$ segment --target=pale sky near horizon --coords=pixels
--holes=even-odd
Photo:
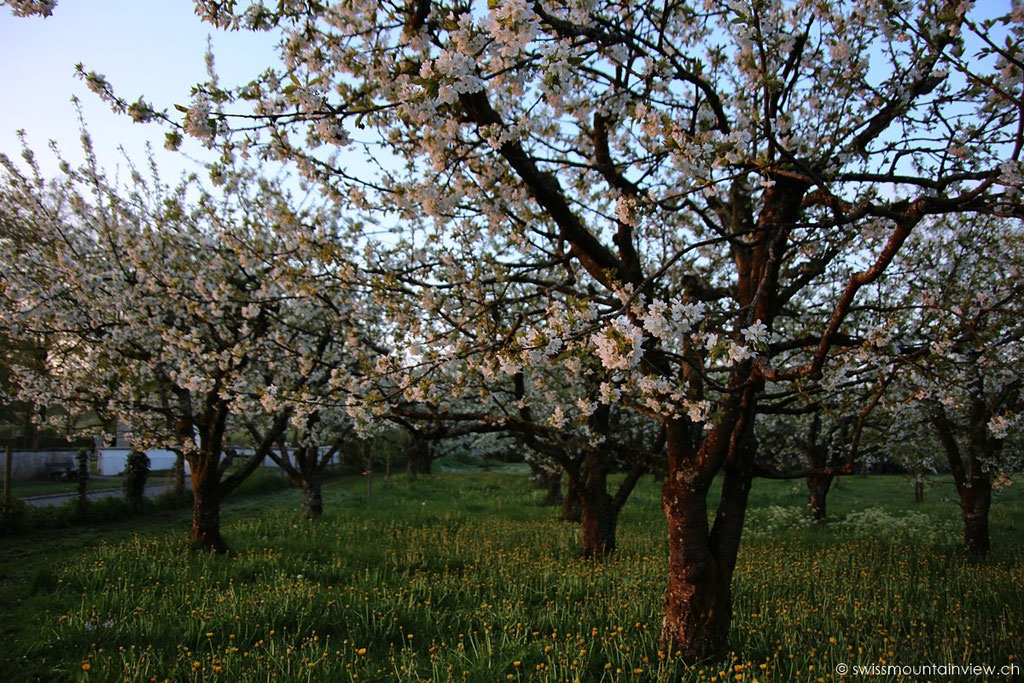
[[[77,94],[100,161],[108,170],[123,164],[117,146],[123,145],[134,162],[144,163],[146,140],[151,141],[165,180],[172,180],[183,170],[196,168],[188,159],[163,149],[164,129],[155,124],[140,125],[116,113],[73,74],[76,62],[107,77],[119,95],[132,102],[141,94],[156,108],[172,110],[173,104],[189,105],[191,86],[206,79],[205,55],[208,35],[212,37],[217,70],[224,84],[245,82],[276,61],[275,38],[267,34],[221,32],[194,15],[192,0],[62,0],[51,17],[14,17],[7,6],[0,6],[0,90],[3,94],[0,110],[0,152],[16,158],[22,153],[15,131],[23,128],[44,172],[52,172],[57,168],[46,145],[53,138],[70,161],[81,160],[78,117],[70,98]],[[182,149],[201,159],[206,151],[196,141],[187,139]]]

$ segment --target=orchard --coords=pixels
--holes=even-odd
[[[83,129],[86,161],[46,178],[27,144],[20,161],[4,156],[0,201],[0,331],[7,340],[41,350],[46,363],[11,362],[11,391],[69,433],[103,435],[123,424],[134,449],[173,449],[190,466],[194,504],[191,543],[220,556],[233,545],[221,532],[221,503],[269,457],[302,489],[302,516],[323,516],[322,481],[330,458],[382,437],[406,448],[410,476],[426,476],[448,443],[528,463],[581,528],[571,550],[601,569],[631,546],[619,540],[633,492],[656,477],[665,530],[656,552],[664,600],[647,618],[646,656],[691,668],[730,660],[751,604],[737,600],[757,488],[792,481],[801,489],[811,529],[828,527],[836,542],[815,552],[842,554],[843,522],[834,520],[825,498],[851,476],[895,465],[920,482],[951,478],[970,575],[983,575],[995,552],[989,512],[1021,471],[1024,231],[1024,7],[1019,2],[746,0],[636,3],[603,1],[197,2],[195,14],[216,29],[279,35],[278,54],[243,83],[222,83],[211,52],[208,77],[166,110],[82,64],[78,76],[127,122],[162,127],[169,149],[196,139],[219,159],[173,185],[161,180],[154,162],[124,182],[106,175]],[[56,2],[5,2],[18,15],[60,13]]]

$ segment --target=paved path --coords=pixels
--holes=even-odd
[[[77,492],[72,492],[20,498],[27,504],[38,507],[53,506],[60,505],[67,501],[77,498]],[[123,490],[119,487],[115,488],[92,490],[88,491],[88,498],[92,500],[114,496],[123,496]],[[144,496],[149,497],[154,497],[163,493],[166,489],[166,483],[160,483],[146,486]],[[187,476],[185,482],[185,489],[191,489],[191,482]]]

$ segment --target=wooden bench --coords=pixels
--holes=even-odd
[[[77,478],[77,471],[70,459],[59,462],[49,462],[45,463],[47,474],[51,481],[69,481]]]

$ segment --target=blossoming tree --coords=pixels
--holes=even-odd
[[[580,501],[583,556],[602,556],[614,550],[618,514],[638,480],[650,467],[658,430],[650,419],[624,410],[611,372],[594,356],[589,331],[570,331],[570,318],[590,329],[598,307],[581,317],[567,310],[578,297],[572,284],[534,270],[529,261],[511,260],[508,272],[459,273],[453,285],[451,269],[436,268],[434,264],[475,261],[471,253],[463,253],[459,245],[441,244],[423,249],[416,275],[389,270],[390,285],[379,303],[386,308],[396,336],[406,341],[405,358],[392,358],[391,377],[401,377],[390,411],[393,419],[401,419],[413,429],[413,419],[435,438],[460,433],[501,430],[515,436],[529,450],[531,461],[567,474],[567,499]],[[625,465],[630,472],[614,494],[608,492],[607,477],[615,465]]]
[[[8,334],[49,339],[46,372],[23,366],[18,380],[23,396],[40,405],[60,405],[69,416],[91,411],[129,426],[128,437],[134,448],[163,447],[181,451],[190,465],[194,498],[193,541],[200,547],[219,551],[225,548],[220,532],[220,502],[259,466],[290,420],[304,419],[310,382],[324,361],[321,348],[304,336],[303,316],[319,312],[307,254],[315,236],[338,226],[334,207],[293,208],[281,188],[245,172],[231,173],[221,194],[212,194],[189,180],[172,189],[133,170],[133,189],[119,188],[102,173],[86,143],[87,161],[80,169],[63,164],[63,175],[46,182],[33,165],[25,170],[3,156],[5,205],[18,221],[33,226],[38,237],[33,243],[0,240],[0,258],[6,279],[3,327]],[[253,453],[237,467],[225,435],[245,421],[263,417],[267,425]],[[328,369],[329,378],[340,387],[349,375]],[[286,406],[273,400],[278,388],[292,399]]]
[[[1021,367],[1024,333],[1020,274],[1024,264],[1024,236],[1017,221],[992,218],[936,222],[913,237],[902,269],[905,297],[899,310],[901,321],[892,336],[903,352],[897,358],[903,372],[896,392],[887,399],[898,432],[917,442],[917,458],[934,468],[939,464],[927,462],[935,452],[942,453],[953,478],[963,515],[965,547],[972,556],[985,556],[991,551],[988,518],[993,489],[1006,485],[1022,465],[1018,446],[1024,400]]]
[[[935,0],[915,4],[874,0],[855,4],[749,0],[633,4],[607,1],[469,3],[460,1],[281,3],[277,7],[199,0],[196,12],[219,27],[281,30],[283,67],[231,91],[213,82],[199,85],[182,123],[184,130],[213,144],[293,161],[308,178],[353,205],[389,212],[402,225],[471,258],[445,261],[447,282],[460,282],[471,272],[567,279],[575,290],[547,331],[506,320],[500,339],[522,339],[502,346],[469,335],[451,349],[474,343],[512,369],[538,348],[580,340],[576,352],[549,356],[566,365],[586,347],[614,377],[602,399],[643,411],[664,425],[669,467],[662,500],[669,527],[669,571],[662,639],[668,651],[692,662],[723,653],[727,645],[732,583],[756,449],[755,418],[766,383],[798,382],[821,375],[861,289],[880,278],[922,219],[934,214],[1024,212],[1007,188],[1020,185],[1022,71],[1017,47],[996,38],[1021,33],[1020,6],[1004,17],[986,17],[966,2]],[[147,105],[119,100],[105,79],[89,74],[94,89],[140,119],[159,116]],[[808,319],[805,337],[786,339],[775,353],[766,343],[794,314]],[[707,524],[707,497],[713,477],[725,473],[715,522]],[[416,265],[420,246],[411,240],[406,262]],[[479,302],[478,311],[502,306],[500,298]]]

